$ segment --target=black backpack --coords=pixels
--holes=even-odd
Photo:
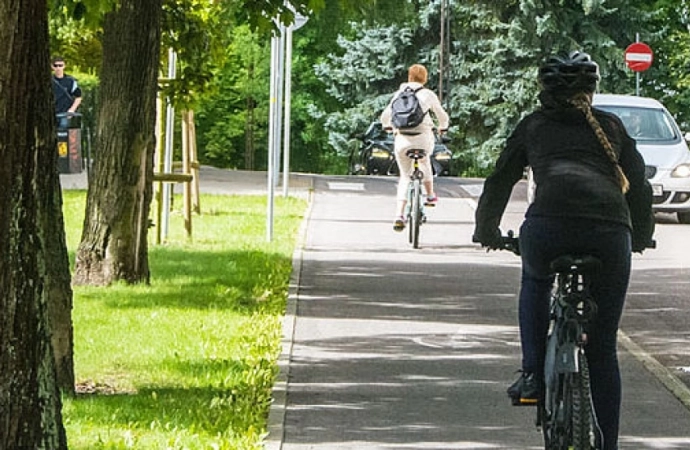
[[[393,100],[391,105],[392,115],[391,121],[394,127],[398,129],[404,129],[415,128],[421,124],[426,113],[422,108],[417,98],[416,93],[424,87],[414,89],[408,86]]]

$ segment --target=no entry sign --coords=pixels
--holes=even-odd
[[[651,66],[653,59],[653,53],[651,48],[646,44],[639,41],[628,46],[625,51],[625,62],[630,69],[637,72],[645,71]]]

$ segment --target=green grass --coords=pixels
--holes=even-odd
[[[281,328],[295,243],[306,202],[292,198],[276,198],[273,242],[266,241],[266,199],[254,196],[206,196],[201,197],[202,215],[193,217],[193,241],[187,239],[179,212],[171,216],[169,241],[163,245],[149,245],[150,285],[115,285],[103,288],[75,287],[73,316],[75,339],[75,369],[79,394],[76,398],[64,398],[63,418],[67,431],[70,449],[259,449],[266,432],[266,421],[280,348]],[[64,207],[68,246],[72,263],[83,223],[85,192],[64,191]],[[155,238],[152,229],[150,243]]]

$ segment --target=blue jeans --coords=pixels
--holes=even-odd
[[[621,382],[617,354],[617,333],[630,276],[631,264],[631,237],[629,229],[621,224],[585,219],[569,219],[538,217],[528,217],[520,228],[520,246],[522,258],[522,280],[519,301],[519,317],[524,371],[543,373],[545,343],[549,321],[549,301],[554,278],[549,272],[549,263],[558,256],[569,253],[590,254],[600,259],[604,268],[592,278],[592,293],[598,305],[598,312],[589,329],[586,353],[590,370],[592,397],[598,421],[604,440],[603,450],[617,450],[621,396]]]

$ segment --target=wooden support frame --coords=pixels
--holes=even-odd
[[[169,173],[163,172],[165,157],[165,151],[163,145],[163,133],[159,131],[157,142],[157,157],[153,180],[156,184],[155,194],[156,202],[156,243],[160,244],[163,240],[161,224],[163,220],[167,220],[167,214],[164,218],[163,209],[163,183],[183,183],[183,207],[184,225],[188,238],[192,239],[192,213],[201,214],[199,195],[199,164],[197,160],[197,150],[193,111],[188,110],[181,113],[182,145],[182,161],[173,163],[173,170],[181,168],[181,172],[174,171]],[[162,120],[163,102],[159,99],[158,118],[159,130],[164,129],[164,125]]]

